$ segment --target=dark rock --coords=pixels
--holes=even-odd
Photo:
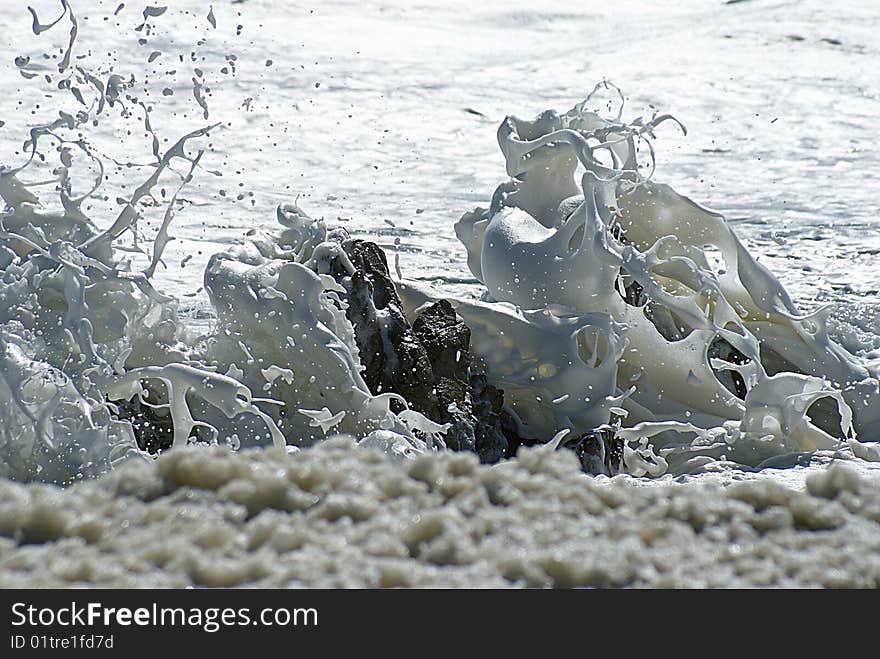
[[[466,382],[469,364],[470,329],[456,313],[451,304],[446,300],[440,300],[423,311],[413,323],[413,331],[426,348],[437,377],[444,377]]]
[[[507,455],[510,442],[522,443],[513,420],[508,418],[505,432],[505,418],[507,414],[503,409],[503,391],[489,384],[485,374],[470,356],[470,330],[447,300],[441,300],[424,309],[413,323],[413,331],[425,347],[430,358],[435,378],[435,386],[439,407],[439,422],[452,424],[446,435],[447,446],[454,449],[475,451],[483,463],[496,463]]]
[[[456,450],[476,450],[476,420],[473,412],[472,391],[468,382],[470,330],[456,313],[448,301],[441,300],[426,309],[417,317],[412,326],[413,332],[425,348],[432,367],[438,407],[437,421],[452,424],[446,434],[446,445]]]
[[[391,278],[384,252],[375,243],[354,239],[342,239],[341,246],[355,270],[353,274],[342,261],[331,263],[330,273],[347,291],[347,317],[352,323],[364,370],[363,378],[372,393],[394,392],[403,396],[411,407],[437,422],[451,424],[444,438],[450,449],[477,451],[483,461],[496,461],[504,455],[506,444],[499,422],[490,415],[493,406],[479,397],[477,407],[489,425],[483,428],[481,418],[475,414],[473,388],[470,382],[470,330],[448,302],[443,300],[425,309],[410,327],[402,311],[402,305]],[[487,386],[481,382],[481,397]]]
[[[436,420],[439,414],[438,401],[434,390],[435,380],[431,363],[427,352],[413,332],[402,311],[401,301],[391,280],[384,252],[374,243],[353,239],[343,241],[342,247],[355,269],[351,275],[343,263],[334,263],[331,273],[347,291],[347,317],[354,327],[356,340],[365,370],[362,375],[368,387],[374,394],[394,392],[403,396],[413,408]],[[393,402],[394,411],[401,411],[400,403]]]
[[[503,409],[503,391],[487,383],[485,374],[471,372],[470,383],[472,391],[473,413],[477,423],[475,429],[475,448],[483,463],[494,463],[499,461],[508,454],[509,445],[521,443],[521,439],[516,431],[511,418],[509,431],[505,432],[504,419],[509,416]]]
[[[401,309],[402,303],[391,279],[387,261],[384,251],[374,243],[357,239],[350,239],[343,242],[343,248],[357,270],[364,273],[371,283],[374,302],[378,308],[383,309],[390,306]]]
[[[623,466],[623,440],[616,436],[614,427],[606,426],[562,442],[559,447],[574,451],[581,462],[583,471],[587,473],[596,475],[601,474],[612,476],[621,473]]]
[[[446,299],[425,307],[410,326],[402,311],[402,303],[391,279],[386,256],[377,244],[340,235],[337,239],[355,272],[340,254],[329,264],[329,273],[346,289],[346,315],[353,326],[367,385],[373,394],[392,392],[402,395],[412,407],[436,422],[451,424],[444,437],[448,449],[474,451],[483,463],[495,463],[505,457],[513,457],[520,446],[530,446],[540,442],[520,436],[515,419],[505,411],[503,391],[488,383],[486,374],[470,354],[470,329]],[[622,442],[614,437],[613,431],[598,430],[563,443],[578,454],[586,472],[613,474],[620,472],[622,461]]]
[[[457,450],[467,450],[474,451],[476,447],[475,427],[470,390],[466,382],[450,378],[442,377],[436,381],[436,389],[439,406],[437,421],[451,424],[450,428],[445,435],[445,440],[448,447]]]

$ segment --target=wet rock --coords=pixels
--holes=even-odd
[[[494,462],[506,455],[507,441],[501,426],[503,394],[485,381],[472,366],[469,352],[470,330],[448,301],[442,300],[425,309],[410,326],[402,311],[402,305],[391,278],[385,254],[378,245],[367,241],[343,238],[340,243],[350,265],[339,259],[331,264],[330,273],[346,290],[348,307],[345,312],[353,327],[364,370],[364,380],[372,393],[394,392],[404,397],[412,407],[437,422],[451,424],[444,438],[449,449],[476,451],[483,462]]]
[[[383,309],[392,305],[398,310],[402,308],[402,304],[391,279],[387,261],[384,251],[374,243],[357,239],[351,239],[343,242],[343,248],[354,266],[367,277],[371,285],[373,297],[377,308]]]
[[[338,254],[329,261],[329,273],[346,289],[346,316],[353,325],[367,386],[373,394],[393,392],[402,395],[411,407],[436,422],[451,425],[443,437],[449,449],[475,452],[483,463],[492,463],[514,455],[521,446],[530,446],[539,442],[520,436],[516,422],[504,409],[504,392],[488,383],[487,375],[470,354],[471,331],[447,300],[441,300],[423,309],[410,325],[402,310],[402,303],[392,281],[385,253],[376,243],[348,237],[343,231],[334,235],[344,254]],[[595,435],[584,435],[566,443],[580,458],[585,470],[591,473],[619,473],[622,460],[622,444],[598,430]],[[400,403],[392,402],[395,412],[403,408]]]
[[[348,272],[346,264],[335,263],[331,273],[347,291],[347,317],[354,327],[356,340],[365,370],[362,377],[373,394],[395,392],[403,396],[413,408],[435,420],[439,414],[438,402],[434,389],[435,380],[431,362],[424,347],[413,332],[402,311],[401,301],[391,280],[384,252],[374,243],[350,238],[341,244],[355,270],[353,274]],[[400,403],[392,402],[396,412],[401,409]]]
[[[451,304],[446,300],[441,300],[422,311],[413,324],[413,331],[426,348],[437,377],[466,381],[469,364],[470,329],[456,313]]]
[[[442,300],[427,308],[417,317],[412,326],[413,332],[425,349],[432,367],[434,379],[434,389],[438,405],[438,421],[452,424],[446,435],[447,446],[456,450],[476,450],[476,420],[473,413],[472,392],[468,382],[470,330],[456,313],[448,301]]]
[[[517,446],[521,444],[521,439],[516,431],[512,420],[503,409],[503,391],[488,383],[485,374],[479,373],[472,373],[470,380],[473,404],[473,413],[477,423],[475,429],[475,448],[482,462],[487,463],[497,462],[507,455],[511,446]],[[505,417],[510,421],[508,432],[505,431],[504,425]]]
[[[584,472],[596,475],[602,474],[610,476],[621,474],[623,466],[623,440],[617,437],[613,427],[607,426],[581,435],[561,443],[559,447],[571,450],[576,454],[580,461]]]
[[[522,446],[523,440],[516,431],[516,425],[503,408],[503,391],[489,384],[486,375],[470,356],[470,330],[447,300],[441,300],[424,309],[413,323],[413,330],[426,349],[435,375],[435,388],[439,405],[439,421],[452,424],[446,435],[447,446],[457,450],[468,450],[476,452],[482,463],[495,463],[508,455],[510,446]]]

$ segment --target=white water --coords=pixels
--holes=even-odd
[[[66,489],[0,479],[0,583],[5,587],[64,586],[830,586],[875,587],[880,583],[876,445],[866,444],[780,456],[756,473],[716,458],[689,475],[677,464],[661,478],[585,478],[569,452],[532,449],[495,467],[479,466],[474,456],[442,452],[399,464],[339,439],[296,453],[176,447],[158,460],[136,458],[129,432],[95,407],[91,427],[77,423],[95,395],[112,392],[114,368],[127,360],[129,386],[149,369],[178,388],[179,437],[186,439],[187,401],[231,446],[271,443],[274,432],[260,412],[302,441],[344,423],[368,445],[399,459],[423,449],[347,369],[290,391],[290,380],[311,375],[285,340],[214,343],[214,356],[230,368],[211,374],[173,365],[210,350],[198,336],[217,326],[202,276],[212,254],[237,253],[214,260],[213,277],[243,277],[262,300],[229,293],[226,301],[243,305],[219,326],[251,336],[261,325],[254,312],[291,322],[283,293],[290,280],[306,288],[319,277],[295,258],[279,270],[260,250],[281,244],[262,233],[252,248],[231,249],[248,230],[277,231],[276,206],[298,197],[303,209],[396,252],[414,304],[426,283],[437,294],[461,296],[476,322],[536,333],[512,311],[481,312],[479,286],[453,228],[465,211],[488,203],[504,172],[494,132],[508,113],[527,119],[550,107],[564,113],[605,76],[626,90],[627,120],[655,108],[676,115],[689,129],[685,138],[669,124],[658,127],[656,180],[724,214],[747,250],[775,275],[804,313],[830,302],[829,335],[869,367],[880,357],[876,256],[880,253],[876,136],[880,13],[873,2],[677,2],[419,3],[418,7],[378,3],[214,2],[175,1],[145,29],[142,5],[75,1],[79,33],[71,61],[101,77],[137,75],[132,92],[152,106],[151,121],[163,153],[181,136],[218,121],[225,127],[186,148],[191,158],[205,150],[191,182],[179,191],[163,259],[152,285],[177,303],[107,274],[120,257],[133,257],[130,273],[149,269],[167,205],[182,181],[167,170],[139,224],[145,255],[97,250],[91,263],[59,245],[36,264],[66,260],[64,276],[36,281],[2,249],[2,338],[6,342],[30,316],[63,320],[19,345],[63,366],[69,380],[10,348],[2,364],[3,381],[24,384],[18,393],[31,413],[61,400],[49,416],[30,418],[19,408],[3,407],[0,466],[5,477],[65,482],[119,465],[111,474]],[[68,39],[69,22],[33,36],[26,1],[0,0],[0,164],[20,167],[27,129],[81,108],[71,93],[22,76],[13,57],[31,56],[25,72],[53,75]],[[109,109],[85,132],[94,151],[125,161],[156,161],[138,106],[129,118]],[[105,196],[83,201],[85,213],[106,231],[152,168],[114,168],[106,158]],[[346,333],[321,301],[296,312],[326,319],[325,333],[310,333],[309,353],[326,367],[326,347]],[[46,201],[44,229],[70,239],[72,213],[59,222],[56,190],[46,185],[30,188]],[[314,403],[323,385],[347,384],[344,418]],[[72,146],[74,196],[89,191],[94,172]],[[263,397],[309,408],[294,430]],[[107,280],[82,298],[76,296],[79,272]],[[32,1],[43,23],[60,14],[58,0]],[[287,213],[287,237],[322,231],[319,223],[299,224]],[[553,360],[565,354],[560,342],[523,344]],[[35,164],[21,176],[30,182],[57,178]],[[499,360],[495,371],[507,379],[518,377],[516,366]],[[572,409],[569,391],[552,393],[551,404]],[[182,396],[185,387],[203,393],[209,405]],[[92,345],[105,363],[89,371]],[[36,285],[45,294],[22,312]],[[78,223],[73,236],[101,235]],[[558,332],[559,317],[535,321]],[[191,164],[179,159],[171,165],[184,176]],[[0,404],[16,398],[0,386]]]
[[[271,229],[277,205],[298,196],[301,207],[399,253],[403,277],[436,285],[441,293],[477,298],[483,289],[467,268],[467,258],[451,227],[465,210],[488,203],[502,172],[494,131],[505,115],[531,116],[552,106],[561,112],[583,98],[602,76],[613,80],[627,92],[627,118],[655,109],[673,113],[690,128],[686,138],[666,126],[657,129],[657,179],[726,214],[743,244],[786,286],[802,311],[833,302],[830,334],[869,368],[877,363],[880,338],[874,306],[878,296],[871,260],[880,251],[875,200],[877,158],[871,144],[880,98],[872,66],[878,53],[877,18],[869,3],[847,3],[831,12],[818,3],[690,2],[661,10],[636,2],[601,5],[483,5],[476,10],[448,3],[419,7],[322,3],[320,7],[254,1],[216,6],[208,19],[208,5],[177,1],[164,13],[145,17],[139,5],[95,2],[74,4],[79,30],[72,62],[98,74],[136,77],[126,92],[151,105],[150,121],[163,152],[182,135],[214,123],[222,124],[199,146],[205,150],[191,184],[180,191],[168,244],[152,285],[177,298],[188,336],[211,327],[213,312],[201,279],[210,255],[226,250],[252,228]],[[9,167],[22,164],[21,142],[29,127],[81,108],[71,94],[23,77],[10,55],[0,72],[8,93],[0,102],[0,152]],[[24,73],[50,74],[67,41],[67,22],[34,37],[28,14],[9,3],[4,52],[31,57]],[[142,163],[154,149],[139,107],[131,102],[131,117],[113,115],[86,133],[96,152]],[[150,170],[107,166],[106,199],[87,199],[83,210],[105,230],[119,213],[118,195],[129,196],[133,181],[143,182]],[[264,382],[296,363],[293,355],[272,355],[270,376],[252,367],[243,404],[233,383],[215,376],[216,384],[232,387],[216,409],[242,418]],[[180,183],[171,181],[139,226],[148,241],[162,230],[164,203]],[[234,376],[248,357],[221,345],[212,357]],[[314,428],[346,410],[350,421],[364,403],[319,413],[318,406],[298,400],[288,404],[314,407]],[[362,433],[395,425],[379,409],[375,422],[342,429]],[[244,336],[253,333],[249,309],[228,321]],[[43,23],[59,13],[58,2],[35,5]],[[167,367],[170,347],[159,360],[146,354],[138,368]],[[48,168],[30,167],[28,181],[49,178]],[[263,432],[256,421],[242,427],[252,435]],[[306,377],[321,370],[320,359],[306,368]],[[73,181],[77,193],[89,189],[86,179]],[[275,286],[275,270],[261,285]],[[243,257],[254,267],[262,256]],[[189,428],[174,431],[185,440]],[[843,11],[848,20],[830,20]]]
[[[692,0],[661,8],[650,2],[570,3],[421,3],[418,9],[392,3],[276,2],[215,3],[216,30],[207,22],[208,4],[182,0],[155,20],[148,44],[137,45],[142,6],[130,3],[114,18],[115,2],[79,1],[81,52],[92,51],[89,60],[124,71],[145,72],[163,137],[173,138],[201,125],[202,113],[191,92],[195,67],[214,83],[208,98],[212,121],[232,122],[231,129],[217,135],[207,167],[224,171],[224,180],[198,176],[185,196],[212,211],[178,216],[167,277],[181,294],[196,291],[207,257],[295,195],[329,220],[352,218],[348,225],[382,239],[388,248],[400,237],[404,274],[442,279],[470,278],[451,227],[465,209],[486,201],[499,176],[495,129],[506,114],[529,117],[551,107],[563,112],[585,96],[602,76],[614,81],[626,91],[633,116],[651,105],[677,116],[690,128],[688,137],[664,130],[659,150],[662,179],[676,189],[727,215],[742,236],[803,304],[823,298],[863,305],[877,300],[870,265],[880,240],[873,230],[878,156],[873,144],[878,94],[874,65],[877,54],[877,16],[873,2],[744,2],[729,6],[714,0]],[[40,85],[25,83],[11,60],[18,54],[38,55],[67,41],[63,27],[33,37],[25,2],[5,1],[3,47],[2,153],[13,154],[33,120],[56,116],[58,98],[44,99]],[[30,2],[47,16],[57,15],[57,1]],[[230,53],[238,57],[234,75],[220,73]],[[130,149],[140,157],[150,145],[141,141]],[[249,198],[237,203],[236,194],[253,192],[254,213]],[[484,113],[487,119],[463,111],[466,107]],[[190,62],[191,51],[206,61]],[[154,51],[164,53],[147,66]],[[194,256],[182,269],[181,258]]]

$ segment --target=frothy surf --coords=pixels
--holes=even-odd
[[[202,170],[203,142],[217,132],[217,124],[194,129],[163,151],[145,104],[126,94],[130,80],[116,72],[101,76],[72,59],[78,22],[65,0],[58,20],[43,24],[33,11],[35,35],[68,24],[71,41],[57,68],[66,89],[84,108],[29,130],[25,162],[0,171],[0,269],[0,477],[63,483],[107,472],[125,460],[151,460],[150,447],[193,443],[304,448],[340,432],[399,457],[443,449],[448,426],[426,417],[398,393],[370,391],[337,268],[356,273],[343,247],[348,235],[290,203],[278,207],[276,231],[254,230],[243,243],[211,257],[203,281],[217,320],[207,334],[196,336],[172,299],[152,285],[168,242],[180,190]],[[504,391],[505,409],[520,436],[555,449],[588,432],[612,432],[624,443],[623,468],[632,475],[691,472],[722,463],[759,467],[782,456],[814,451],[841,451],[867,459],[880,459],[880,400],[877,369],[828,338],[825,310],[803,315],[775,276],[755,260],[722,217],[654,180],[654,132],[678,122],[665,114],[623,121],[622,94],[619,110],[608,117],[587,110],[587,100],[562,115],[550,110],[530,121],[508,116],[497,132],[509,179],[498,186],[488,207],[467,212],[455,226],[473,274],[485,287],[484,301],[449,300],[471,331],[471,350],[489,382]],[[98,116],[105,122],[140,107],[151,143],[147,173],[122,200],[116,218],[91,217],[82,205],[103,188],[105,160],[84,137]],[[397,285],[409,321],[441,294],[403,279]],[[52,157],[58,162],[50,169],[59,198],[53,205],[28,176]],[[138,225],[147,204],[165,208],[156,233],[145,242]],[[193,96],[209,118],[203,83],[193,77]],[[160,9],[147,7],[142,30]],[[22,76],[31,77],[27,61],[21,60]],[[605,82],[593,93],[616,90]],[[170,179],[176,192],[164,195]]]

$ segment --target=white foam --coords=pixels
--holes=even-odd
[[[506,309],[505,302],[534,311],[516,313],[537,318],[562,304],[568,314],[589,314],[593,323],[618,328],[609,346],[619,346],[613,359],[602,362],[616,384],[604,396],[621,396],[619,405],[628,412],[625,425],[644,429],[661,428],[655,446],[684,448],[694,444],[672,421],[704,435],[711,428],[723,429],[719,440],[729,458],[754,465],[773,453],[831,447],[844,437],[880,435],[880,396],[866,365],[827,336],[824,311],[802,316],[779,281],[748,253],[722,217],[641,173],[637,154],[668,115],[626,123],[585,111],[586,100],[562,116],[550,110],[530,121],[508,116],[497,132],[510,179],[497,187],[489,210],[479,208],[462,216],[455,231],[467,249],[469,267],[497,303],[460,304],[458,309],[475,331],[474,350],[492,366],[498,362],[479,335],[489,331],[498,345],[516,346],[504,359],[529,363],[527,346],[546,346],[550,338],[525,337],[490,326],[489,319]],[[708,357],[711,343],[722,338],[748,361],[743,364]],[[562,350],[544,357],[544,369],[560,371],[579,361]],[[745,396],[730,390],[713,369],[744,375]],[[600,414],[573,426],[581,432],[609,421],[607,404]],[[534,379],[527,397],[551,415],[539,382]],[[585,380],[553,395],[571,394],[584,411]],[[808,407],[823,397],[836,402],[813,419],[807,416]],[[636,285],[651,305],[624,299],[627,287]],[[723,268],[713,269],[707,254],[707,245],[721,252]],[[679,450],[681,461],[691,452]],[[578,166],[584,170],[576,184]]]
[[[338,285],[326,272],[329,259],[346,260],[330,230],[295,204],[278,207],[279,232],[254,231],[244,243],[212,256],[203,281],[218,319],[199,341],[178,317],[176,301],[154,289],[153,281],[169,242],[179,190],[199,171],[204,143],[216,126],[193,129],[163,152],[145,103],[128,98],[134,79],[119,72],[91,72],[79,64],[68,91],[84,109],[31,128],[25,165],[0,171],[0,194],[7,206],[0,220],[0,349],[0,407],[7,422],[0,431],[3,476],[64,482],[105,471],[124,457],[139,456],[131,423],[119,414],[113,402],[137,399],[171,422],[176,447],[194,440],[242,445],[308,445],[338,430],[397,454],[417,453],[435,445],[444,427],[411,410],[391,412],[392,394],[370,394]],[[631,473],[657,475],[727,460],[755,465],[781,453],[836,448],[843,438],[880,436],[876,369],[828,338],[825,310],[805,317],[777,279],[751,256],[723,218],[643,174],[637,156],[669,116],[661,115],[625,123],[587,111],[585,101],[563,115],[548,110],[531,122],[508,116],[497,133],[510,179],[498,187],[488,208],[465,214],[454,229],[467,248],[470,271],[486,286],[492,302],[453,301],[472,331],[473,350],[487,368],[490,381],[504,389],[507,406],[523,435],[544,441],[594,429],[620,417],[628,444],[625,461]],[[153,158],[116,218],[93,217],[81,207],[103,183],[103,161],[78,134],[98,118],[109,121],[128,101],[142,115]],[[24,180],[48,141],[57,151],[58,207],[54,207]],[[143,206],[169,181],[175,183],[154,237],[145,248],[137,242]],[[66,19],[71,38],[58,70],[69,71],[78,22],[66,1],[62,15],[52,23],[33,22],[37,35]],[[400,288],[409,314],[440,295],[407,283]],[[207,119],[206,89],[197,72],[192,96]],[[148,34],[164,12],[144,11],[140,30]],[[85,193],[74,195],[74,179],[90,173],[95,181]],[[29,80],[37,70],[23,58],[18,68]],[[726,353],[709,355],[719,337],[730,347]],[[143,268],[133,263],[129,254],[145,252]],[[730,390],[739,377],[746,392]],[[636,299],[650,299],[650,315]]]

